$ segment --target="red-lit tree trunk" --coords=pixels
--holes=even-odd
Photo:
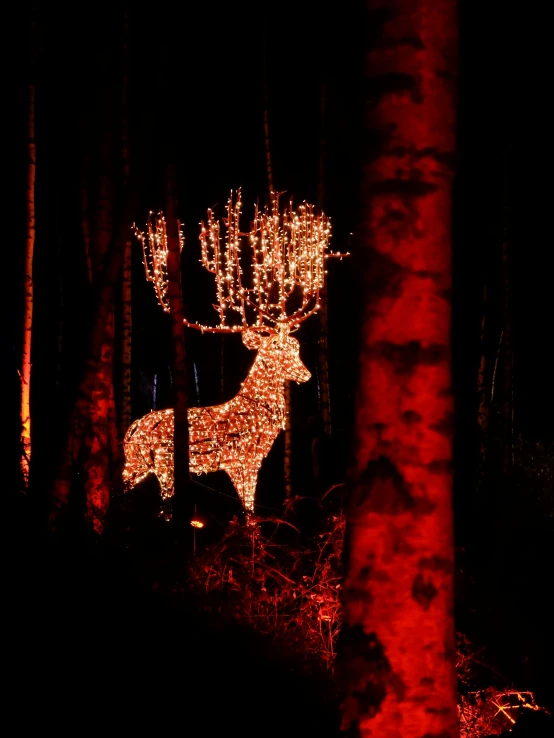
[[[98,534],[103,530],[119,456],[113,385],[115,321],[114,312],[114,293],[121,274],[124,247],[130,227],[128,207],[123,201],[128,197],[126,189],[121,187],[122,171],[118,171],[119,159],[114,165],[112,88],[108,82],[108,70],[104,69],[105,76],[94,111],[96,126],[95,137],[85,135],[83,142],[83,160],[87,165],[82,181],[83,237],[88,275],[92,282],[92,320],[82,373],[73,405],[69,425],[52,492],[51,527],[57,528],[60,514],[67,506],[70,494],[83,489],[85,497],[85,518]]]
[[[455,83],[457,48],[457,17],[455,0],[367,0],[369,31],[377,36],[366,57],[367,127],[376,147],[363,166],[361,244],[358,265],[365,303],[362,319],[355,455],[351,470],[352,493],[347,520],[347,567],[343,592],[345,622],[340,659],[344,670],[343,729],[356,736],[384,738],[448,738],[458,735],[453,612],[453,531],[451,502],[453,411],[450,364],[451,200],[455,143]]]
[[[110,437],[110,403],[112,399],[114,320],[113,312],[110,312],[100,356],[94,377],[88,419],[88,431],[86,441],[85,485],[86,505],[86,519],[97,533],[102,533],[110,500],[110,465],[109,461]]]
[[[113,395],[113,345],[114,291],[120,277],[123,258],[123,247],[126,230],[130,227],[127,208],[123,208],[118,236],[108,244],[101,270],[93,284],[93,317],[86,358],[73,407],[52,491],[50,525],[53,530],[57,529],[60,515],[66,507],[75,481],[75,473],[83,459],[86,468],[85,487],[87,491],[86,514],[96,532],[102,531],[109,498],[110,480],[108,475],[111,471],[108,461],[115,453],[112,431],[115,427]]]
[[[87,421],[85,476],[86,518],[97,533],[102,533],[109,504],[110,490],[109,440],[110,436],[110,407],[113,397],[114,310],[112,297],[110,301],[101,349],[94,374]],[[105,171],[100,177],[99,195],[96,207],[97,219],[92,255],[93,281],[97,280],[113,241],[113,201],[111,180]],[[105,167],[109,164],[107,155],[111,148],[108,137],[102,158]]]
[[[29,85],[28,135],[28,171],[27,194],[27,231],[24,280],[24,305],[22,354],[20,376],[21,395],[20,402],[21,436],[21,453],[20,464],[22,485],[25,490],[28,488],[31,453],[31,422],[30,401],[32,329],[34,296],[33,263],[35,236],[35,178],[36,158],[35,135],[35,85],[33,81]]]
[[[119,246],[121,239],[116,239],[106,256],[104,267],[95,287],[95,300],[94,316],[82,378],[79,384],[52,492],[52,507],[50,517],[51,528],[56,530],[60,514],[66,506],[73,486],[76,466],[81,458],[85,457],[87,500],[87,517],[97,532],[101,532],[109,498],[109,482],[106,475],[107,471],[108,448],[110,448],[108,419],[110,412],[110,383],[113,378],[108,369],[112,367],[113,353],[113,306],[114,290],[122,267],[122,250]]]

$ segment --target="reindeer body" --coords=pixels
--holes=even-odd
[[[299,358],[299,342],[289,334],[320,308],[319,295],[324,283],[330,228],[329,220],[323,213],[315,214],[313,206],[303,203],[295,213],[291,202],[282,212],[279,207],[279,193],[270,192],[270,205],[261,210],[256,206],[248,233],[239,228],[242,203],[240,190],[227,201],[226,216],[221,223],[209,208],[207,222],[200,223],[201,265],[214,277],[218,302],[213,305],[219,316],[219,325],[207,326],[184,319],[185,326],[204,332],[240,332],[246,346],[259,352],[237,396],[219,406],[194,408],[188,410],[190,469],[196,475],[224,469],[231,479],[247,512],[253,512],[258,471],[285,422],[285,381],[306,382],[311,376]],[[174,422],[173,409],[152,412],[132,424],[124,438],[125,463],[123,478],[127,490],[152,473],[158,478],[163,500],[172,496],[174,483]],[[169,311],[167,275],[168,238],[165,220],[160,212],[154,223],[148,220],[148,235],[135,230],[142,244],[147,279],[154,284],[159,303],[165,311]]]
[[[258,473],[262,463],[284,425],[285,417],[284,381],[306,382],[311,375],[300,359],[298,341],[288,335],[288,330],[276,335],[262,336],[252,330],[242,335],[246,347],[259,349],[253,365],[238,394],[227,402],[217,406],[192,408],[188,410],[189,433],[189,460],[191,473],[200,474],[223,470],[228,474],[246,511],[253,512]],[[173,444],[174,418],[172,408],[152,412],[134,422],[124,437],[125,463],[123,478],[127,489],[132,488],[150,474],[155,474],[159,482],[163,500],[173,495]]]

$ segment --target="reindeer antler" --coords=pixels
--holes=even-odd
[[[241,249],[241,239],[248,235],[240,232],[239,224],[242,204],[240,188],[234,203],[232,193],[227,203],[227,216],[223,221],[226,232],[223,247],[221,242],[219,221],[215,218],[212,210],[208,209],[207,227],[202,221],[200,234],[201,250],[201,262],[205,269],[215,276],[218,304],[213,306],[219,314],[221,325],[213,327],[204,326],[184,320],[187,326],[208,331],[241,331],[248,326],[246,312],[247,292],[242,286]],[[236,314],[241,318],[241,326],[235,326],[227,324],[227,310]]]
[[[213,211],[208,209],[207,225],[202,221],[200,237],[202,251],[201,264],[215,276],[218,304],[213,306],[219,314],[220,322],[219,326],[207,326],[185,321],[186,326],[210,332],[232,331],[237,333],[247,328],[267,329],[286,324],[289,328],[300,323],[319,309],[319,290],[323,287],[325,275],[325,259],[335,255],[327,254],[330,232],[330,221],[324,214],[316,214],[313,207],[303,202],[298,213],[293,210],[292,200],[282,214],[279,209],[279,194],[272,193],[270,205],[261,210],[256,206],[250,230],[247,234],[240,230],[241,194],[240,188],[234,200],[232,192],[227,204],[227,216],[223,221],[226,236],[222,240],[220,222],[214,218]],[[244,273],[241,262],[244,252],[248,253],[246,270],[249,274]],[[240,319],[240,325],[229,324],[233,315]],[[244,285],[249,276],[249,286]]]
[[[163,213],[159,211],[153,224],[152,220],[153,212],[150,210],[146,234],[139,230],[134,223],[132,229],[135,236],[141,242],[143,253],[143,262],[147,281],[153,283],[158,302],[164,311],[169,313],[170,309],[167,293],[168,287],[167,265],[168,249],[166,223]],[[179,234],[180,250],[182,251],[184,243],[184,236],[179,226]]]
[[[256,205],[249,233],[240,231],[242,203],[240,188],[234,199],[232,191],[226,206],[226,216],[221,222],[214,217],[213,209],[208,209],[207,222],[200,222],[201,265],[215,277],[217,301],[213,306],[219,316],[219,326],[209,326],[184,319],[185,326],[207,332],[243,332],[248,329],[271,331],[280,326],[292,329],[319,309],[319,293],[325,282],[325,259],[345,256],[339,253],[327,253],[331,231],[329,218],[304,201],[295,212],[291,201],[281,213],[279,206],[280,193],[271,193],[270,205],[261,210]],[[160,211],[153,226],[151,212],[147,225],[147,236],[134,226],[134,232],[142,244],[146,279],[153,282],[158,300],[164,311],[169,312],[167,296],[167,237],[165,219]],[[242,258],[246,254],[246,274],[243,269]]]
[[[276,322],[297,325],[319,309],[319,291],[324,286],[325,272],[325,262],[330,234],[330,221],[324,214],[315,214],[313,206],[304,203],[300,205],[298,213],[293,210],[292,200],[282,214],[279,210],[279,193],[272,196],[271,209],[256,213],[253,225],[254,239],[253,259],[258,282],[262,284],[265,295],[264,311],[272,316]],[[288,314],[291,301],[293,302],[292,313]]]

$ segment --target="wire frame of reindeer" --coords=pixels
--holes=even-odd
[[[249,232],[240,230],[242,203],[240,190],[227,201],[226,216],[221,223],[209,209],[206,223],[200,223],[201,265],[214,276],[217,300],[214,306],[220,322],[211,326],[185,320],[185,326],[205,332],[240,333],[247,348],[257,351],[253,364],[237,395],[219,406],[189,408],[190,473],[201,474],[224,470],[230,476],[247,515],[253,513],[258,474],[262,463],[285,424],[285,381],[307,382],[311,375],[300,359],[298,340],[290,334],[319,309],[319,294],[324,284],[326,259],[344,255],[329,253],[330,221],[305,202],[295,211],[291,203],[280,211],[279,195],[272,195],[270,205],[261,210],[256,205]],[[124,439],[125,462],[123,477],[126,489],[130,489],[150,474],[155,474],[159,482],[163,501],[173,496],[174,476],[174,418],[172,408],[152,412],[137,420],[129,428]],[[161,307],[167,311],[167,235],[164,215],[159,213],[154,224],[149,220],[146,234],[134,229],[142,244],[147,278],[152,281]]]

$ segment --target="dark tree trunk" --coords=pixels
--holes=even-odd
[[[513,464],[514,446],[514,414],[513,391],[513,350],[511,288],[511,262],[509,244],[506,239],[502,246],[503,299],[503,380],[502,403],[503,433],[503,469],[505,474],[508,475]]]
[[[320,308],[318,314],[319,326],[318,376],[319,380],[320,402],[320,409],[323,422],[324,432],[330,437],[332,433],[329,368],[328,323],[328,283],[326,279],[319,298]],[[326,162],[326,85],[322,84],[321,92],[320,111],[321,126],[319,160],[318,205],[322,211],[325,207],[325,184]]]
[[[125,239],[122,287],[122,338],[121,361],[121,398],[120,433],[122,438],[132,422],[131,395],[132,326],[132,247],[131,228]],[[121,81],[121,113],[122,117],[121,134],[121,142],[124,185],[128,186],[129,176],[129,131],[128,108],[129,86],[129,11],[125,8],[124,17]]]
[[[187,412],[189,406],[184,318],[184,310],[181,279],[180,225],[177,216],[175,165],[170,163],[167,169],[167,192],[166,221],[168,248],[167,270],[168,276],[168,297],[170,309],[172,349],[172,368],[174,407],[174,520],[178,530],[182,530],[187,509],[192,503],[192,499],[188,499],[190,494],[189,451],[189,436]]]
[[[478,410],[477,417],[479,452],[479,477],[478,484],[481,488],[487,469],[487,453],[489,418],[489,396],[487,376],[487,313],[488,303],[486,286],[483,290],[482,312],[480,336],[480,353],[481,353],[477,377],[477,390]]]
[[[284,440],[283,474],[285,499],[292,498],[292,435],[291,402],[291,382],[286,379],[284,391],[285,411],[283,435]],[[264,33],[263,67],[264,73],[263,86],[263,98],[264,104],[263,115],[264,137],[267,179],[270,199],[274,192],[274,186],[269,121],[269,84],[267,62],[267,51],[265,47],[267,40],[267,28]]]

